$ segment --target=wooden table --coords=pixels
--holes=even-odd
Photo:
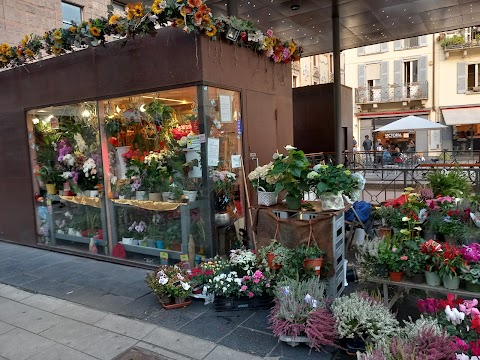
[[[383,295],[384,305],[389,308],[391,308],[404,292],[408,293],[412,289],[417,289],[427,291],[432,291],[445,294],[454,294],[456,298],[458,296],[468,298],[475,298],[480,296],[480,293],[463,290],[459,289],[457,290],[453,290],[447,289],[441,286],[432,286],[425,284],[427,283],[418,284],[408,281],[394,282],[384,278],[372,277],[367,280],[374,283],[383,284]],[[394,295],[389,302],[388,289],[389,285],[398,287]]]

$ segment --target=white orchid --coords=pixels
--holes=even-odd
[[[287,151],[296,150],[297,148],[290,145],[288,145],[284,147]]]

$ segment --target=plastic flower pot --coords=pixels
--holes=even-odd
[[[88,230],[85,230],[81,231],[82,238],[83,237],[88,237]]]
[[[279,264],[274,264],[275,254],[271,252],[270,252],[266,254],[267,261],[269,268],[273,270],[277,270],[281,269],[282,266]]]
[[[158,202],[162,201],[162,194],[160,193],[150,193],[148,194],[148,198],[150,201],[154,201]]]
[[[449,235],[444,235],[444,238],[445,242],[446,242],[451,245],[457,245],[457,238],[455,236]]]
[[[103,240],[103,229],[97,229],[98,235],[98,239]]]
[[[323,258],[317,258],[315,259],[305,259],[303,263],[304,268],[305,270],[312,269],[313,269],[316,276],[319,276],[321,272],[321,268],[323,263]]]
[[[286,198],[287,208],[291,210],[299,210],[301,207],[301,197],[286,196]]]
[[[443,285],[446,289],[455,290],[459,289],[460,279],[458,276],[452,276],[446,275],[444,276],[443,277]]]
[[[179,243],[173,243],[172,246],[172,250],[175,251],[181,251],[181,244]]]
[[[470,282],[466,282],[465,287],[466,290],[469,291],[473,292],[480,293],[480,284],[474,284]]]
[[[156,248],[160,249],[164,249],[164,245],[163,241],[159,240],[157,240],[156,243]]]
[[[389,277],[392,282],[400,282],[402,279],[403,272],[394,272],[390,271],[389,273]]]
[[[385,238],[387,236],[391,236],[392,232],[392,229],[389,227],[381,227],[379,230],[379,237],[381,238]]]
[[[366,351],[365,341],[360,338],[359,336],[356,336],[352,339],[346,339],[345,350],[348,355],[355,356],[357,355],[357,351],[362,353]]]
[[[431,286],[438,286],[441,284],[441,280],[438,274],[434,272],[429,271],[425,271],[424,273],[425,275],[425,279],[427,284]]]
[[[46,189],[47,193],[47,194],[54,195],[57,193],[56,186],[55,184],[45,184]]]
[[[122,239],[122,243],[128,245],[133,245],[133,238],[131,238],[123,237]]]

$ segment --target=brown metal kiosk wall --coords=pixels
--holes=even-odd
[[[25,113],[29,109],[88,100],[96,100],[149,91],[199,84],[213,85],[242,91],[245,158],[252,151],[270,155],[278,148],[293,141],[291,85],[291,69],[290,65],[276,64],[248,49],[237,48],[225,43],[212,42],[205,37],[186,34],[179,29],[167,28],[158,32],[157,36],[126,41],[117,41],[106,46],[80,51],[0,73],[0,154],[0,238],[30,245],[36,245],[35,219],[32,188],[33,176],[30,163]],[[258,127],[260,122],[267,128],[277,129],[275,133],[249,133],[249,126]],[[266,108],[264,103],[249,94],[263,94],[268,97],[273,108]],[[254,165],[245,160],[247,172]],[[266,155],[261,158],[262,163],[267,161]],[[276,140],[266,142],[266,138]]]
[[[293,89],[294,111],[294,132],[295,146],[303,150],[307,153],[326,152],[335,152],[335,146],[334,112],[333,83],[302,87]],[[342,105],[342,126],[344,135],[342,147],[343,150],[347,149],[351,151],[352,145],[353,130],[352,129],[353,117],[351,109],[352,99],[352,89],[342,85],[341,97]]]

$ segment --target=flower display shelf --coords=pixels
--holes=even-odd
[[[267,296],[255,296],[251,298],[245,297],[226,297],[216,296],[214,302],[214,311],[229,311],[252,310],[261,310],[270,309],[273,305],[273,297]]]
[[[294,337],[290,336],[281,336],[280,335],[279,340],[284,342],[291,346],[291,347],[295,347],[302,343],[308,344],[312,341],[305,336]]]
[[[81,237],[72,235],[56,233],[55,236],[58,239],[88,244],[90,243],[90,238],[86,237]],[[107,242],[105,240],[101,240],[97,239],[94,238],[95,244],[97,246],[106,246]]]

